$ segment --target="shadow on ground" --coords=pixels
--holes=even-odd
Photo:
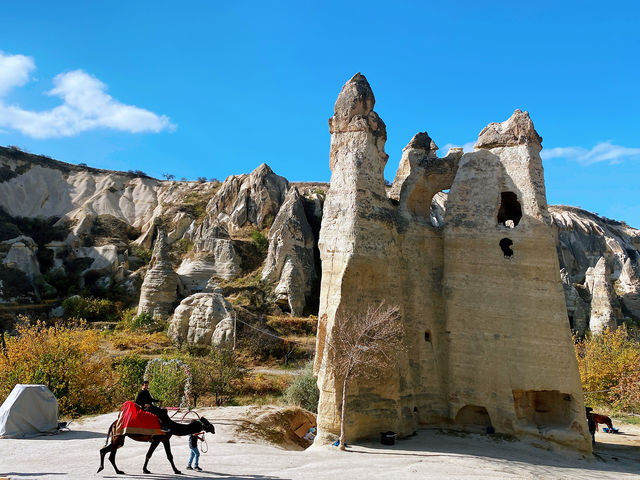
[[[168,474],[125,474],[127,478],[143,479],[166,480],[175,480],[176,478],[185,479],[194,479],[213,478],[227,480],[287,480],[280,477],[257,475],[230,475],[223,473],[204,470],[198,474],[186,474],[183,470],[182,475]],[[106,475],[101,478],[110,479],[119,479],[123,478],[123,475]]]
[[[466,456],[481,457],[501,463],[517,462],[525,464],[573,469],[579,468],[596,472],[638,473],[640,469],[640,445],[624,445],[596,442],[592,457],[566,450],[548,450],[539,442],[530,442],[478,434],[473,434],[443,430],[421,430],[413,437],[397,440],[395,446],[384,446],[379,443],[371,442],[348,448],[355,454],[370,455],[394,455],[418,458],[431,457],[455,457]],[[446,441],[441,440],[446,436]]]
[[[50,435],[42,435],[25,439],[26,440],[38,441],[57,440],[78,440],[98,438],[102,438],[106,440],[107,432],[102,433],[96,432],[77,430],[70,430],[68,431],[62,431],[56,434]]]

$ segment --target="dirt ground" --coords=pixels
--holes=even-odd
[[[118,477],[107,460],[103,473],[95,474],[100,460],[98,451],[104,444],[107,428],[117,415],[111,414],[88,418],[70,425],[71,431],[52,436],[43,436],[30,439],[0,439],[0,476],[12,479],[85,479],[144,478],[158,480],[180,478],[190,479],[209,478],[234,480],[321,479],[445,479],[610,479],[640,478],[640,426],[614,422],[621,433],[612,435],[601,432],[596,433],[597,442],[592,459],[570,451],[552,450],[536,441],[509,441],[483,435],[463,434],[432,429],[419,431],[417,435],[409,439],[397,441],[394,446],[383,446],[376,442],[353,445],[343,452],[334,447],[313,447],[305,451],[286,450],[270,444],[246,425],[275,407],[223,407],[199,412],[214,423],[218,432],[206,436],[208,451],[200,456],[201,472],[185,470],[188,453],[187,438],[173,437],[172,448],[176,463],[183,473],[179,478],[173,474],[162,448],[158,449],[148,465],[153,474],[145,475],[141,472],[147,445],[129,440],[117,455],[117,465],[127,473]]]

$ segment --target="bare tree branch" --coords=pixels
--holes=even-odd
[[[335,320],[335,325],[331,335],[327,340],[327,344],[332,360],[335,377],[343,383],[341,417],[340,449],[345,449],[345,433],[346,395],[350,380],[359,378],[363,379],[374,378],[393,366],[398,352],[404,349],[404,326],[400,320],[400,309],[396,306],[385,306],[383,301],[377,305],[370,305],[365,314],[350,314],[338,315]]]

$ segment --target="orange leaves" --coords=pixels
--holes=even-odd
[[[60,415],[71,415],[99,411],[110,403],[110,397],[115,384],[115,375],[111,368],[111,361],[100,352],[97,332],[85,329],[83,324],[75,326],[59,324],[50,327],[41,322],[31,325],[24,319],[16,328],[18,334],[6,340],[6,349],[0,357],[0,399],[5,399],[16,383],[46,384],[58,399]]]
[[[601,334],[589,336],[575,343],[575,347],[585,398],[586,404],[609,405],[616,409],[628,411],[638,411],[640,407],[640,342],[628,333],[627,329],[623,326],[614,331],[608,330]]]

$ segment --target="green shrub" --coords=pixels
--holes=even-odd
[[[298,405],[307,410],[317,413],[317,409],[319,398],[319,391],[317,386],[317,382],[312,370],[312,364],[310,361],[306,366],[302,374],[296,377],[290,386],[286,390],[284,396],[286,402],[293,405]]]
[[[165,406],[179,406],[188,404],[191,386],[191,373],[186,363],[179,359],[171,359],[167,360],[159,359],[154,359],[148,362],[144,376],[149,382],[149,389],[153,397],[162,401]]]
[[[131,246],[130,249],[130,270],[136,270],[145,265],[149,264],[152,256],[152,251],[139,246]]]
[[[149,333],[153,333],[163,331],[166,327],[166,323],[153,317],[149,312],[143,312],[138,315],[136,309],[129,309],[123,313],[119,322],[118,323],[118,329],[132,331],[139,331]]]
[[[120,309],[117,304],[107,299],[87,298],[79,296],[73,296],[64,300],[62,304],[66,318],[77,318],[86,320],[88,322],[114,322],[118,321],[120,314]]]
[[[265,251],[268,247],[268,240],[262,232],[258,230],[254,230],[251,235],[252,241],[255,247],[260,251]]]
[[[148,360],[141,357],[136,354],[123,356],[115,366],[115,370],[118,375],[118,379],[116,391],[116,399],[117,403],[121,403],[125,401],[133,399],[137,393],[142,382]]]
[[[2,282],[3,294],[4,298],[8,298],[15,297],[29,293],[33,291],[33,288],[31,282],[28,277],[23,271],[3,265],[0,265],[0,282]]]

